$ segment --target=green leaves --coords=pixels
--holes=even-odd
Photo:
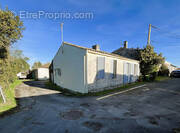
[[[2,87],[8,88],[9,84],[10,83],[11,83],[17,78],[16,74],[21,71],[25,71],[29,69],[29,65],[27,62],[28,58],[23,56],[22,51],[18,50],[14,52],[11,56],[9,50],[10,46],[22,37],[22,32],[24,29],[23,23],[19,18],[19,17],[14,15],[7,7],[5,10],[0,9],[0,84],[4,86]]]
[[[155,52],[154,51],[154,47],[150,45],[147,45],[144,49],[140,50],[140,59],[139,57],[141,70],[142,75],[147,75],[151,74],[155,72],[158,72],[160,66],[164,61],[165,60],[162,56],[162,53],[159,54],[159,55]]]
[[[34,62],[33,67],[32,65],[32,69],[36,69],[42,66],[42,64],[39,60],[38,62]]]
[[[16,42],[18,40],[22,37],[22,31],[24,30],[23,23],[24,22],[20,21],[19,17],[14,15],[7,7],[5,10],[0,10],[0,51],[1,49],[5,49],[9,48],[9,46]],[[3,57],[8,57],[6,56],[0,56]],[[6,54],[5,50],[4,53],[5,54]]]

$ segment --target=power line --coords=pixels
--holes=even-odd
[[[152,28],[156,30],[154,31],[156,31],[160,33],[169,37],[171,37],[175,39],[180,39],[180,35],[176,34],[166,30],[163,30],[157,27],[158,26],[153,26],[152,24]]]
[[[152,43],[179,43],[177,42],[165,41],[163,41],[151,40]]]

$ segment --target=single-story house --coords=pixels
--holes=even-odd
[[[49,68],[50,68],[50,80],[55,84],[63,88],[82,93],[95,92],[100,91],[105,89],[109,89],[129,83],[137,81],[140,72],[139,69],[139,61],[127,58],[114,54],[101,51],[99,45],[94,45],[93,48],[87,48],[72,44],[65,42],[64,41],[53,59],[51,64]]]
[[[171,73],[173,71],[178,69],[177,66],[171,64],[171,63],[167,61],[166,60],[164,64],[167,66],[168,70],[169,68],[169,73]]]
[[[31,71],[31,77],[32,79],[41,80],[48,80],[49,78],[49,65],[45,65],[47,64],[43,65],[40,67]]]

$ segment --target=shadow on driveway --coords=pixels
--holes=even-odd
[[[162,91],[158,88],[170,90],[180,91],[180,79],[173,79],[171,80],[159,83],[148,84],[145,88],[141,88],[128,93],[123,94],[114,96],[98,101],[95,99],[98,97],[84,97],[80,98],[74,97],[67,97],[59,94],[60,92],[48,89],[44,84],[44,81],[26,81],[22,84],[16,88],[16,97],[19,102],[18,108],[16,108],[15,113],[0,118],[0,132],[3,133],[19,132],[20,133],[29,132],[33,133],[42,132],[48,132],[54,133],[63,132],[67,133],[86,132],[90,133],[99,132],[107,133],[114,132],[137,133],[144,132],[142,133],[156,132],[171,133],[174,128],[178,128],[180,124],[180,95],[172,93],[168,91]],[[9,124],[11,125],[9,129]]]

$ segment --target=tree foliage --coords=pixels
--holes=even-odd
[[[14,15],[11,11],[6,8],[5,10],[0,9],[0,85],[4,85],[4,87],[8,87],[9,83],[13,82],[16,78],[16,76],[17,72],[26,70],[30,67],[29,66],[27,62],[27,58],[23,57],[22,55],[22,51],[16,51],[20,54],[10,55],[10,46],[22,37],[22,31],[24,30],[23,23],[19,18],[19,17]]]
[[[1,47],[5,47],[5,48],[10,46],[10,45],[14,43],[22,37],[22,31],[24,30],[23,23],[18,16],[15,16],[7,7],[5,10],[1,10],[0,8],[0,34],[1,32],[0,37],[0,45]]]
[[[32,65],[32,69],[36,69],[42,66],[42,64],[39,60],[38,62],[34,62],[33,67]]]
[[[169,76],[170,73],[168,68],[166,64],[162,64],[162,66],[161,66],[159,71],[158,74],[160,76]]]
[[[29,58],[24,56],[22,51],[20,50],[16,50],[12,52],[12,56],[11,57],[13,61],[13,66],[15,69],[17,74],[19,72],[24,72],[28,71],[30,66],[29,65],[27,62],[29,59]]]
[[[1,60],[0,61],[0,83],[1,83],[6,86],[3,86],[7,88],[9,84],[10,83],[14,82],[14,79],[15,81],[17,77],[16,74],[20,72],[25,72],[29,70],[29,64],[27,63],[28,59],[28,58],[24,56],[21,50],[14,50],[16,51],[12,52],[13,54],[8,56],[8,58]]]
[[[164,58],[163,58],[161,53],[159,54],[158,54],[154,51],[154,47],[150,45],[147,45],[144,49],[140,50],[140,54],[138,55],[140,55],[139,59],[140,61],[140,65],[141,73],[143,76],[148,75],[155,73],[157,73],[159,71],[160,65],[164,62]]]

